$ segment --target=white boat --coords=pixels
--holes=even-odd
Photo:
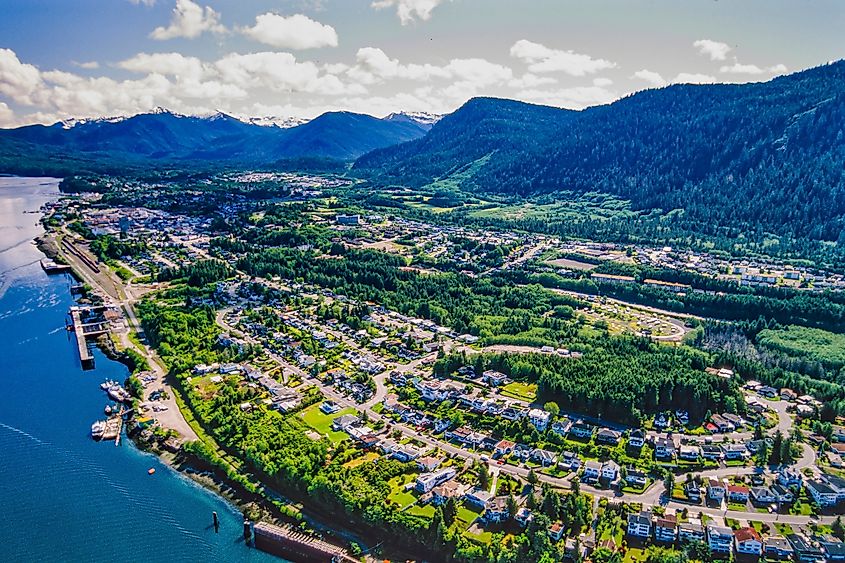
[[[102,438],[104,432],[106,427],[105,421],[97,421],[92,424],[91,429],[91,434],[94,439],[98,439]]]
[[[104,410],[105,414],[109,415],[111,414],[113,409],[112,409],[111,405],[106,405]]]

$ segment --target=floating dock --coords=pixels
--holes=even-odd
[[[291,560],[312,563],[321,563],[336,562],[351,563],[357,561],[349,556],[340,548],[312,536],[301,531],[290,528],[277,526],[263,522],[254,524],[254,537],[255,547],[272,554]]]

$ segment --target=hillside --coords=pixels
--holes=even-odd
[[[288,158],[309,157],[350,161],[369,151],[418,138],[425,134],[428,125],[409,120],[378,119],[370,116],[346,112],[327,113],[298,126],[285,128],[247,123],[222,113],[207,117],[182,116],[163,109],[122,119],[80,121],[72,124],[58,123],[50,126],[36,125],[0,131],[0,170],[5,171],[16,163],[22,166],[65,166],[104,170],[120,164],[141,165],[173,164],[180,162],[245,165],[256,165]]]
[[[845,131],[845,62],[839,62],[761,83],[737,85],[678,85],[638,93],[611,104],[577,112],[495,99],[475,99],[435,124],[427,136],[412,142],[374,151],[358,159],[353,169],[379,184],[399,183],[417,187],[451,174],[490,153],[488,162],[463,181],[463,189],[483,192],[529,195],[566,190],[577,192],[599,191],[630,199],[635,209],[684,210],[688,217],[700,224],[742,230],[752,229],[823,240],[839,240],[845,226]]]

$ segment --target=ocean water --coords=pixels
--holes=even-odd
[[[65,315],[72,301],[68,276],[46,276],[39,266],[40,253],[30,241],[41,232],[37,215],[23,212],[36,210],[45,202],[58,196],[57,181],[48,179],[0,178],[0,561],[146,561],[242,561],[255,562],[282,561],[243,544],[241,515],[228,503],[161,464],[156,457],[140,452],[127,440],[117,447],[110,443],[95,443],[89,436],[91,422],[102,417],[107,399],[98,385],[107,378],[123,380],[127,368],[95,352],[96,369],[82,372],[73,341],[64,328]],[[218,534],[212,528],[212,511],[217,511],[222,524]],[[154,475],[147,475],[150,467],[157,469]]]

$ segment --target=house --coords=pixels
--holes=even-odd
[[[479,508],[486,509],[489,502],[493,499],[494,495],[488,491],[479,488],[475,488],[465,494],[464,497],[465,501]]]
[[[760,505],[768,505],[777,502],[777,496],[767,487],[753,487],[751,490],[751,498],[754,503]]]
[[[463,444],[467,443],[471,439],[472,431],[469,427],[463,426],[456,429],[445,432],[444,436],[448,440],[454,441]]]
[[[678,450],[678,457],[683,460],[688,461],[697,461],[701,455],[701,448],[697,446],[691,445],[681,445]]]
[[[552,424],[551,427],[552,432],[564,436],[569,433],[572,423],[568,418],[565,418],[554,421]]]
[[[625,479],[628,484],[638,487],[644,487],[648,482],[648,478],[645,472],[633,468],[629,468],[626,475]]]
[[[739,485],[728,485],[727,489],[728,499],[733,502],[742,503],[746,503],[749,499],[750,491],[748,487]]]
[[[356,415],[350,414],[346,414],[336,417],[332,422],[332,429],[336,431],[346,431],[350,428],[356,426],[360,423],[360,418]]]
[[[779,470],[777,478],[778,483],[786,487],[796,486],[800,487],[803,483],[803,476],[800,471],[792,467],[784,467]]]
[[[531,409],[528,414],[529,420],[541,433],[546,430],[550,421],[551,415],[550,413],[541,409]]]
[[[409,444],[405,445],[400,445],[392,452],[391,457],[401,462],[410,462],[420,457],[421,453],[420,449],[414,446]]]
[[[461,487],[457,480],[453,479],[434,487],[431,491],[432,495],[432,503],[436,506],[440,506],[446,503],[451,498],[457,498],[460,494]]]
[[[727,460],[740,460],[744,459],[748,456],[748,452],[747,448],[745,444],[737,443],[732,444],[726,444],[723,448],[726,461]]]
[[[701,489],[699,485],[694,481],[688,481],[684,486],[684,491],[687,497],[690,501],[698,503],[701,499]]]
[[[831,507],[836,505],[838,496],[837,491],[828,484],[819,480],[812,480],[807,482],[806,488],[809,495],[820,507]]]
[[[709,479],[707,489],[707,497],[711,500],[721,502],[725,498],[726,492],[726,488],[724,484],[720,481],[713,479]]]
[[[770,536],[765,538],[763,544],[763,551],[767,558],[783,559],[787,560],[793,557],[794,551],[788,540],[782,536]]]
[[[818,561],[824,560],[824,553],[821,548],[810,542],[804,535],[798,534],[790,534],[786,536],[793,549],[795,559],[800,563],[814,563]]]
[[[645,442],[646,435],[644,431],[640,429],[635,429],[630,432],[628,440],[628,446],[634,448],[642,448]]]
[[[629,514],[628,517],[627,532],[628,536],[644,539],[651,537],[651,514],[647,512],[641,512],[634,514]]]
[[[705,537],[705,529],[699,520],[690,519],[689,521],[680,523],[678,527],[678,539],[682,542],[687,542],[704,541]]]
[[[533,519],[533,515],[531,510],[526,507],[521,507],[519,509],[514,517],[514,519],[520,526],[525,527]]]
[[[621,437],[621,433],[617,431],[607,428],[601,428],[596,434],[596,443],[606,444],[611,445],[617,445]]]
[[[555,521],[549,528],[548,533],[553,541],[559,541],[562,537],[564,530],[563,524],[559,521]]]
[[[557,459],[557,455],[553,452],[546,450],[536,448],[531,451],[530,455],[530,459],[536,462],[541,464],[544,468],[555,464]]]
[[[721,447],[717,445],[706,445],[701,446],[701,453],[702,457],[706,460],[716,461],[720,460],[724,457],[724,453]]]
[[[753,527],[744,527],[737,530],[734,534],[734,543],[737,554],[754,555],[758,556],[762,554],[763,543],[760,535]]]
[[[488,523],[499,523],[507,520],[510,515],[508,508],[508,498],[504,496],[500,496],[492,499],[488,502],[482,518]]]
[[[775,483],[770,486],[771,492],[775,498],[775,502],[778,502],[784,504],[788,504],[794,502],[794,494],[786,487],[779,483]]]
[[[798,399],[798,393],[797,393],[791,389],[787,388],[781,388],[779,394],[780,398],[785,401],[794,401]]]
[[[827,535],[818,543],[825,555],[827,562],[845,561],[845,543],[831,536]]]
[[[717,428],[717,432],[724,433],[732,432],[736,429],[735,425],[727,420],[722,416],[718,414],[713,414],[710,419],[710,422]]]
[[[504,456],[510,454],[513,450],[516,444],[514,442],[506,440],[500,440],[496,445],[494,449],[494,454],[498,456]]]
[[[675,455],[676,449],[674,441],[666,437],[660,436],[655,443],[655,457],[662,459],[672,459]]]
[[[733,531],[728,527],[713,525],[708,525],[706,529],[707,543],[710,550],[714,553],[731,553],[733,545]]]
[[[770,386],[764,386],[759,388],[758,388],[757,392],[761,395],[770,398],[774,398],[778,396],[778,390]]]
[[[589,424],[582,421],[578,421],[573,424],[570,429],[570,434],[578,438],[585,439],[590,438],[593,434],[595,427]]]
[[[423,493],[429,492],[435,487],[453,478],[456,474],[456,470],[450,467],[431,473],[425,473],[418,476],[415,482],[415,488],[418,492]]]
[[[615,461],[609,460],[602,464],[601,471],[601,478],[607,482],[611,482],[615,481],[618,475],[619,471],[619,466]]]
[[[677,518],[673,515],[668,515],[657,519],[654,526],[654,533],[655,541],[665,543],[674,543],[677,537],[678,529]]]
[[[493,370],[485,370],[482,375],[482,379],[490,385],[494,387],[503,385],[508,382],[508,377],[504,374],[500,372]]]
[[[585,463],[582,478],[585,481],[594,481],[598,480],[601,474],[602,465],[599,462],[590,460]]]
[[[416,459],[416,465],[421,471],[428,472],[432,472],[437,469],[442,462],[440,458],[430,456],[427,456]]]
[[[340,406],[335,403],[331,401],[324,401],[319,408],[320,411],[327,415],[334,414],[340,410]]]

